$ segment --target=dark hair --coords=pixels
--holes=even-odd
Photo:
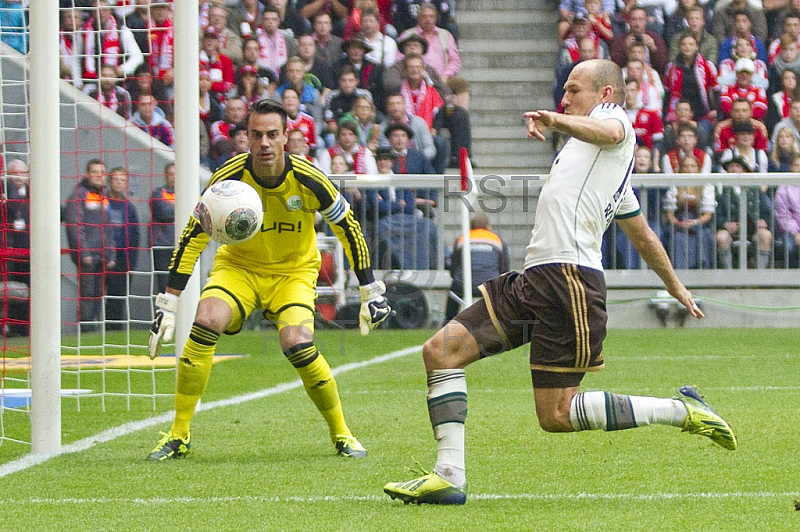
[[[786,20],[786,19],[791,18],[800,19],[800,12],[796,11],[791,11],[787,12],[784,19],[784,24]]]
[[[96,158],[94,159],[90,159],[86,164],[85,168],[85,172],[88,174],[91,167],[95,165],[101,165],[105,168],[105,163],[101,160]]]
[[[346,74],[353,74],[357,79],[358,76],[354,66],[348,63],[341,66],[338,73],[337,80],[342,78],[341,77]]]
[[[697,127],[692,124],[688,123],[684,123],[679,125],[677,133],[679,137],[683,132],[688,131],[692,132],[695,136],[696,138],[697,134]]]
[[[286,130],[287,118],[287,114],[284,108],[277,102],[268,98],[263,98],[252,103],[249,107],[245,118],[244,123],[249,126],[249,119],[252,114],[270,114],[274,113],[279,114],[284,132]]]
[[[295,94],[299,97],[300,95],[299,91],[296,89],[290,86],[286,86],[288,87],[285,87],[281,95],[281,98],[287,91],[291,91],[296,93]]]
[[[640,85],[639,81],[636,79],[632,77],[628,77],[624,79],[624,83],[626,88],[629,83],[636,83],[637,87],[641,86]]]
[[[750,14],[747,10],[743,9],[738,9],[734,11],[734,20],[737,15],[742,15],[747,16],[748,20],[752,21],[752,18]]]
[[[372,7],[364,8],[361,12],[361,17],[363,20],[363,17],[372,15],[376,20],[380,21],[379,13],[376,9]]]
[[[263,18],[264,14],[269,13],[274,13],[278,14],[279,19],[281,18],[280,15],[280,11],[274,6],[270,4],[265,4],[267,5],[262,4],[263,8],[263,10],[261,13],[261,18]]]
[[[169,169],[176,166],[176,163],[174,162],[169,162],[165,164],[164,168],[164,172],[165,174],[168,173]]]

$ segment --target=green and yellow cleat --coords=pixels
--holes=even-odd
[[[336,435],[334,442],[338,455],[350,458],[363,458],[367,456],[367,451],[353,435]]]
[[[737,439],[729,424],[719,416],[713,410],[705,401],[694,386],[683,386],[678,391],[674,398],[684,403],[688,412],[683,431],[708,437],[717,444],[729,450],[735,450],[737,446]]]
[[[184,440],[180,438],[173,438],[172,434],[161,432],[162,438],[148,456],[146,460],[157,461],[163,461],[169,459],[175,459],[184,457],[188,453],[191,446],[190,440],[191,436]]]
[[[384,486],[384,492],[393,499],[400,499],[405,503],[449,505],[463,505],[466,501],[466,485],[459,488],[435,473],[429,473],[423,470],[424,476],[405,482],[389,483]]]

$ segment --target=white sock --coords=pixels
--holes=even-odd
[[[434,471],[441,477],[455,485],[460,486],[466,484],[465,461],[465,428],[464,423],[466,416],[466,379],[464,370],[453,369],[449,370],[434,370],[428,372],[428,405],[435,438],[437,442],[437,459]]]
[[[598,391],[575,394],[570,406],[570,420],[575,431],[601,429],[609,431],[645,426],[654,423],[683,427],[687,413],[685,405],[678,400],[649,397],[612,394],[607,392]]]

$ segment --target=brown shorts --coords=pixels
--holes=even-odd
[[[577,386],[585,372],[603,369],[602,343],[606,335],[607,312],[605,304],[606,290],[603,272],[570,264],[548,264],[529,268],[523,273],[511,272],[487,282],[479,287],[484,296],[483,300],[465,310],[454,318],[471,332],[481,350],[481,356],[491,356],[530,342],[530,363],[535,387],[558,388]]]

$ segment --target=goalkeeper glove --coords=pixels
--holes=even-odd
[[[155,304],[157,309],[151,326],[148,344],[148,352],[151,359],[155,359],[159,354],[162,342],[170,342],[173,337],[175,326],[175,313],[177,312],[179,301],[179,297],[173,294],[167,293],[160,293],[156,298]]]
[[[385,285],[380,280],[360,287],[359,288],[362,303],[359,315],[359,325],[362,336],[366,336],[370,330],[374,329],[392,314],[392,310],[383,294],[385,293]]]

